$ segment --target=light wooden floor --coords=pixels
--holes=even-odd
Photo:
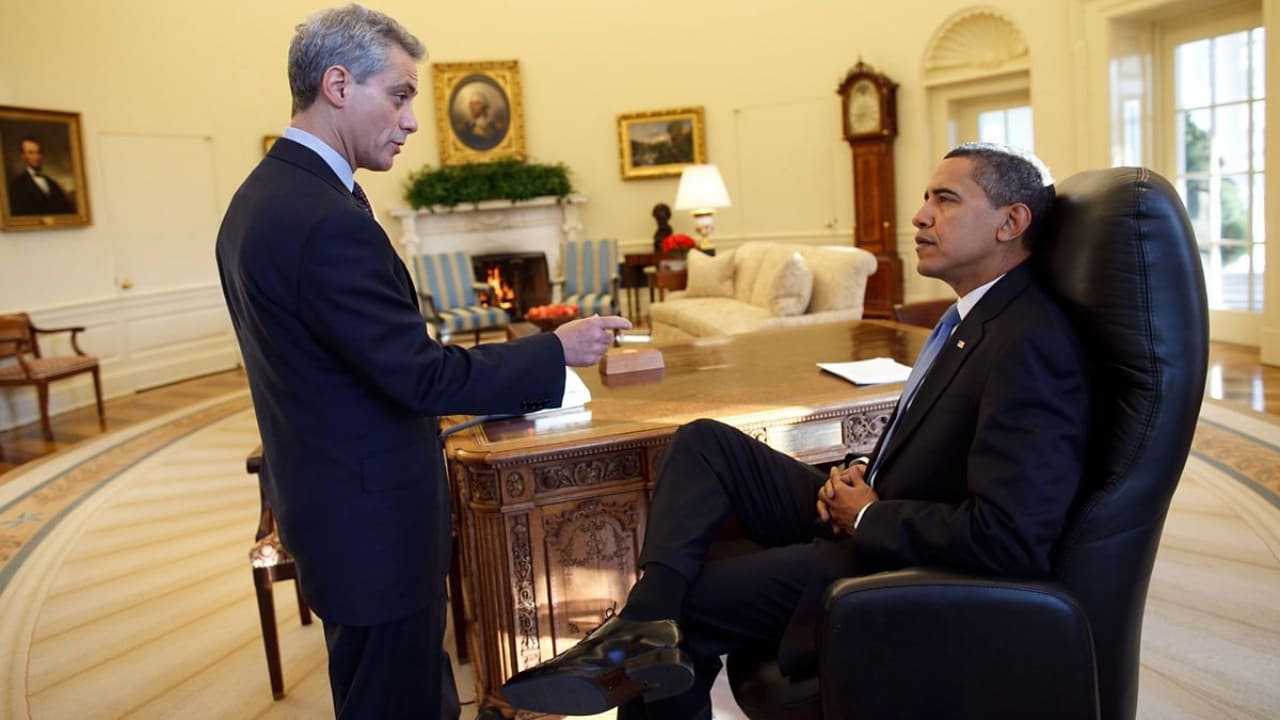
[[[49,570],[47,594],[31,637],[31,654],[24,682],[33,718],[106,717],[330,717],[322,632],[299,626],[288,582],[276,590],[288,699],[273,704],[267,685],[251,585],[243,556],[256,519],[256,485],[240,469],[245,448],[257,443],[252,413],[239,413],[155,454],[114,484],[57,567]],[[1280,717],[1280,610],[1274,600],[1280,590],[1280,514],[1213,464],[1192,459],[1171,510],[1151,588],[1144,636],[1141,718]],[[1208,395],[1242,407],[1280,416],[1280,369],[1258,366],[1256,350],[1215,344]],[[228,372],[108,402],[108,430],[120,430],[246,386],[241,372]],[[56,442],[44,443],[36,425],[0,432],[0,484],[7,480],[3,472],[99,438],[96,414],[90,409],[65,413],[54,420]],[[1258,459],[1261,474],[1280,475],[1276,452]],[[716,717],[737,716],[721,695]],[[464,666],[458,679],[466,700],[470,683]]]

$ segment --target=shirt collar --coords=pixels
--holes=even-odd
[[[283,137],[303,145],[318,154],[332,170],[349,191],[353,190],[354,179],[353,170],[344,157],[321,139],[301,129],[291,126],[284,130]]]
[[[972,309],[981,299],[1005,274],[1003,273],[987,283],[976,288],[957,300],[957,308],[960,318],[963,320]]]

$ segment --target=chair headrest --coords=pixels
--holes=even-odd
[[[1161,518],[1186,457],[1202,397],[1207,367],[1208,317],[1206,293],[1198,249],[1186,211],[1174,188],[1162,177],[1144,168],[1112,168],[1082,172],[1060,183],[1052,212],[1045,226],[1038,267],[1048,285],[1059,295],[1079,328],[1094,364],[1095,421],[1090,444],[1091,470],[1106,491],[1126,497],[1109,498],[1129,507],[1135,492],[1154,504]]]

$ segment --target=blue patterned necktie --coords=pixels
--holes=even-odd
[[[352,194],[361,207],[370,217],[374,217],[371,205],[366,194],[358,182],[353,182]]]
[[[960,320],[957,304],[953,304],[945,313],[934,328],[917,358],[900,397],[897,413],[892,424],[885,430],[885,438],[880,447],[880,452],[867,475],[869,484],[873,484],[880,465],[880,460],[884,455],[894,431],[909,407],[919,386],[927,375],[933,363],[949,339],[952,332]]]

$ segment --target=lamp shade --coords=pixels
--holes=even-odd
[[[675,202],[675,210],[710,210],[732,206],[724,182],[715,164],[689,165],[682,171]]]

